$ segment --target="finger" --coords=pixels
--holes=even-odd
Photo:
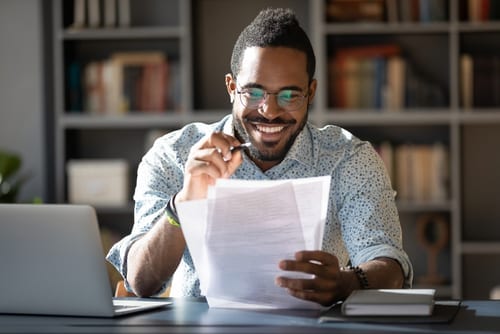
[[[329,265],[325,265],[316,261],[311,261],[307,262],[292,260],[282,260],[279,264],[279,268],[286,271],[301,272],[311,274],[315,276],[326,277],[331,277],[333,278],[337,276],[340,269],[339,269],[338,265],[333,264]]]
[[[196,176],[206,173],[214,179],[226,176],[228,173],[228,166],[222,158],[220,152],[215,148],[207,148],[196,150],[192,154],[187,171]]]
[[[302,300],[306,300],[317,303],[324,306],[328,306],[332,305],[333,301],[338,300],[334,292],[328,293],[312,291],[304,290],[298,290],[288,289],[287,292],[291,295]]]
[[[186,167],[186,175],[188,175],[192,178],[205,177],[212,179],[216,179],[222,177],[223,173],[219,167],[215,164],[209,161],[198,159],[193,159]]]
[[[220,132],[213,132],[207,139],[205,147],[215,147],[221,155],[225,161],[229,161],[232,156],[231,147],[238,146],[240,143],[236,138],[230,135]]]
[[[336,280],[328,280],[315,278],[310,280],[304,279],[292,279],[284,277],[277,277],[276,284],[281,287],[286,288],[288,293],[293,296],[302,299],[316,302],[325,306],[329,305],[334,301],[339,299],[339,282]]]
[[[324,291],[336,290],[339,285],[338,280],[328,279],[318,277],[311,279],[300,279],[284,277],[279,276],[281,277],[277,277],[275,282],[278,286],[290,289],[297,290]]]
[[[311,251],[303,250],[305,251],[300,251],[296,253],[295,254],[295,258],[297,261],[306,262],[316,262],[320,263],[324,265],[337,265],[338,267],[338,258],[334,255],[330,253],[323,251]]]

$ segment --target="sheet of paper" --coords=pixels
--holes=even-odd
[[[201,289],[211,307],[274,308],[319,308],[319,305],[292,297],[282,288],[277,287],[274,283],[276,276],[308,277],[304,274],[283,272],[277,267],[280,260],[292,257],[296,251],[306,249],[320,249],[327,210],[330,176],[282,181],[251,181],[221,180],[209,193],[209,198],[205,200],[180,203],[177,208],[185,237],[200,279]]]

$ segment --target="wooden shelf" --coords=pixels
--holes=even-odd
[[[185,30],[180,27],[135,27],[131,28],[106,28],[84,29],[65,29],[59,35],[62,40],[103,40],[110,39],[108,40],[123,39],[140,39],[163,38],[180,38],[185,34]]]

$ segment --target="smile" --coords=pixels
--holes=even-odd
[[[266,133],[277,133],[283,130],[284,128],[284,126],[271,126],[255,125],[258,131]]]

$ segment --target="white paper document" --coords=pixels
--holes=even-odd
[[[286,290],[275,285],[276,276],[297,277],[309,277],[305,274],[281,271],[278,267],[279,260],[294,258],[294,253],[301,250],[319,250],[321,247],[327,210],[330,185],[330,176],[319,177],[273,181],[257,181],[220,179],[209,191],[207,199],[179,203],[177,209],[184,235],[200,280],[201,293],[206,296],[210,307],[265,308],[297,308],[320,309],[318,304],[298,299],[289,295]]]

